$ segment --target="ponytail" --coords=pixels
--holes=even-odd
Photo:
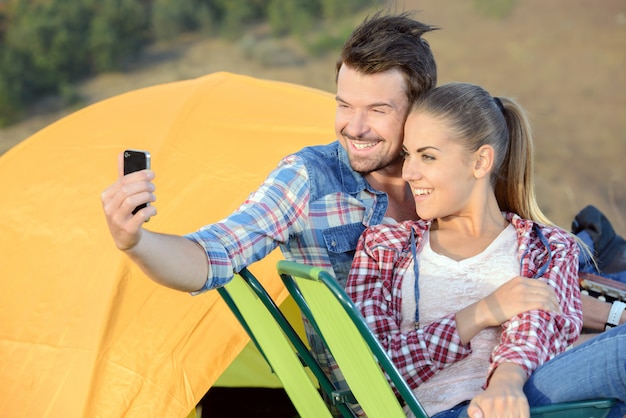
[[[494,190],[501,210],[514,212],[524,218],[550,225],[553,223],[543,214],[538,205],[535,192],[534,171],[534,144],[531,127],[526,113],[520,105],[510,98],[494,98],[502,103],[501,110],[508,134],[508,147],[498,173],[494,173]]]

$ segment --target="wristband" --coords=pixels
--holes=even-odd
[[[605,330],[608,330],[618,325],[621,317],[622,312],[626,309],[626,303],[619,301],[614,301],[611,307],[610,312],[605,325]]]

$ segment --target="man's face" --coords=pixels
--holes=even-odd
[[[404,124],[409,108],[406,82],[401,72],[397,68],[381,73],[368,75],[357,72],[344,64],[338,73],[337,84],[335,129],[337,138],[346,150],[352,167],[355,171],[365,174],[395,166],[401,167],[402,162],[401,152],[402,148]]]

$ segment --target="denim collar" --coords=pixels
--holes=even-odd
[[[342,190],[354,196],[363,191],[366,190],[376,196],[374,205],[366,205],[363,221],[363,224],[366,226],[378,224],[382,222],[388,206],[388,197],[386,193],[373,188],[362,175],[351,168],[347,153],[340,143],[336,140],[337,152],[337,157],[339,161],[339,173],[342,186]]]

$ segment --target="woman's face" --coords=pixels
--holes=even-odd
[[[444,120],[423,112],[413,112],[408,116],[405,126],[403,149],[405,156],[402,173],[403,178],[410,186],[414,197],[417,215],[423,219],[434,219],[454,215],[462,215],[470,205],[476,182],[474,175],[474,166],[472,156],[458,141],[453,140],[453,132]]]

